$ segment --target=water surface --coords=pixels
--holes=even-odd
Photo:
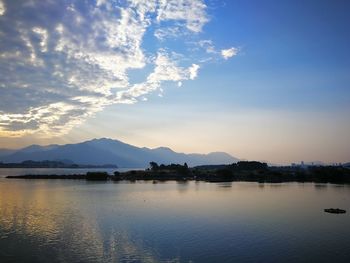
[[[287,183],[281,184],[235,183],[216,184],[197,182],[182,183],[172,182],[163,183],[141,182],[132,183],[124,182],[119,183],[107,182],[97,183],[80,180],[28,180],[0,178],[0,262],[350,262],[350,186]],[[344,215],[324,214],[323,209],[329,207],[340,207],[349,211]],[[8,173],[1,169],[0,174],[4,175]]]

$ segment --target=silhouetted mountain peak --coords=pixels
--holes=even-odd
[[[37,145],[32,145],[22,149],[12,152],[7,155],[0,155],[0,161],[7,162],[21,162],[25,160],[41,161],[46,160],[54,161],[55,160],[70,160],[76,164],[87,165],[103,165],[107,163],[117,165],[121,167],[141,168],[148,167],[149,162],[153,161],[164,164],[177,163],[182,163],[186,162],[191,166],[207,164],[230,164],[239,160],[225,153],[217,152],[206,154],[192,154],[178,153],[167,147],[160,147],[153,149],[139,147],[128,144],[121,141],[108,138],[98,138],[76,144],[56,145],[43,146]]]
[[[85,142],[85,143],[94,142],[102,142],[100,143],[109,142],[121,142],[115,139],[108,138],[102,137],[104,138],[95,138],[91,140]]]
[[[26,152],[34,152],[40,150],[49,150],[57,147],[60,146],[56,144],[46,145],[48,146],[43,146],[35,144],[31,145],[27,147],[21,149],[21,151]]]
[[[154,148],[153,150],[163,152],[170,152],[174,153],[175,152],[171,149],[167,147],[156,147],[158,148]]]

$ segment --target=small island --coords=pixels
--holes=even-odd
[[[243,181],[265,183],[300,182],[328,183],[341,184],[350,184],[350,169],[342,166],[313,166],[305,168],[289,166],[283,167],[270,167],[265,163],[254,161],[242,161],[228,165],[206,165],[189,168],[187,164],[179,164],[159,165],[155,162],[150,162],[149,168],[142,170],[133,170],[125,172],[120,172],[116,171],[112,176],[104,172],[89,172],[86,174],[62,175],[30,175],[8,176],[6,178],[15,179],[71,179],[100,180],[104,181],[108,180],[117,181],[136,181],[140,180],[145,181],[151,180],[156,181],[188,181],[223,182]]]
[[[327,209],[324,209],[324,212],[334,214],[345,214],[346,212],[346,210],[337,208],[331,208]]]

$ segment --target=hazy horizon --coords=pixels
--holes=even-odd
[[[172,150],[179,153],[192,154],[192,153],[199,154],[207,154],[215,152],[224,152],[219,150],[214,150],[206,152],[186,152],[179,150],[179,151],[166,145],[151,146],[139,145],[134,144],[126,142],[116,138],[102,137],[100,138],[91,138],[83,141],[60,143],[33,144],[33,143],[19,147],[20,148],[0,148],[1,149],[18,150],[34,145],[46,146],[53,145],[57,145],[76,144],[94,140],[99,140],[103,139],[114,140],[120,141],[126,144],[127,144],[141,148],[145,147],[151,149],[156,149],[162,147],[170,148]],[[339,164],[340,162],[333,161],[315,160],[298,160],[287,162],[289,161],[277,163],[274,163],[268,160],[258,159],[253,159],[243,158],[234,154],[230,153],[227,154],[229,154],[233,157],[243,161],[247,160],[250,161],[256,161],[265,162],[271,165],[290,165],[294,163],[297,164],[301,164],[302,162],[306,164],[310,164],[312,163],[317,164],[322,163],[326,165],[328,164],[332,165],[335,164]],[[344,161],[346,162],[341,162],[344,163],[349,163],[349,161]]]

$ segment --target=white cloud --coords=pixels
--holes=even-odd
[[[200,41],[193,43],[197,46],[205,50],[207,54],[213,55],[214,56],[203,58],[205,59],[200,60],[200,62],[204,63],[216,58],[216,57],[220,57],[226,60],[232,57],[237,55],[239,51],[239,48],[233,47],[226,49],[218,50],[216,49],[212,40],[200,40]]]
[[[233,48],[225,49],[221,50],[221,54],[224,59],[226,60],[232,57],[237,55],[239,50],[237,49],[239,48],[231,47]]]
[[[46,52],[47,50],[48,33],[46,29],[39,27],[35,27],[31,30],[35,33],[38,34],[40,38],[40,42],[41,50],[42,52]]]
[[[160,40],[164,40],[167,38],[177,38],[181,36],[182,36],[183,32],[182,32],[180,27],[175,26],[175,27],[164,28],[160,28],[155,31],[154,36]]]
[[[152,0],[148,1],[138,0],[127,0],[125,5],[118,5],[109,1],[102,0],[81,2],[79,6],[75,0],[68,0],[63,3],[59,1],[22,1],[0,0],[0,12],[2,23],[12,27],[0,27],[1,40],[0,45],[0,91],[1,95],[0,114],[0,136],[20,136],[33,133],[48,136],[63,134],[103,108],[114,103],[134,103],[139,100],[145,100],[148,93],[156,91],[162,92],[163,82],[175,82],[180,87],[184,81],[196,78],[200,67],[197,62],[183,54],[178,54],[176,50],[167,49],[163,41],[159,42],[159,48],[155,50],[145,50],[144,37],[147,31],[155,32],[158,39],[183,35],[191,32],[187,37],[200,32],[209,20],[206,11],[206,6],[202,0]],[[130,70],[139,70],[143,72],[146,65],[154,70],[148,74],[143,82],[135,83],[130,78]],[[11,17],[5,10],[11,10]]]
[[[200,47],[205,49],[207,53],[216,53],[216,51],[212,41],[210,40],[200,40],[198,43],[198,44]]]
[[[117,96],[117,101],[127,103],[135,103],[138,97],[149,93],[158,89],[162,91],[161,86],[162,82],[168,81],[172,81],[177,82],[182,84],[181,80],[192,80],[196,77],[199,66],[195,64],[187,68],[182,67],[178,66],[176,62],[170,58],[168,54],[163,50],[159,51],[155,60],[155,67],[152,73],[149,74],[145,82],[136,84],[127,90],[119,92]]]
[[[102,5],[105,5],[107,2],[107,0],[97,0],[96,3],[97,8],[98,7]]]
[[[159,21],[176,20],[185,21],[186,27],[190,30],[194,32],[198,32],[202,31],[203,26],[209,21],[206,11],[206,6],[204,2],[200,0],[159,0],[159,6],[157,20]]]
[[[199,71],[200,66],[196,64],[192,64],[192,65],[189,69],[189,74],[190,72],[189,78],[192,80],[196,78],[198,74],[198,69]]]
[[[5,14],[6,10],[4,3],[0,0],[0,16],[3,16]]]

